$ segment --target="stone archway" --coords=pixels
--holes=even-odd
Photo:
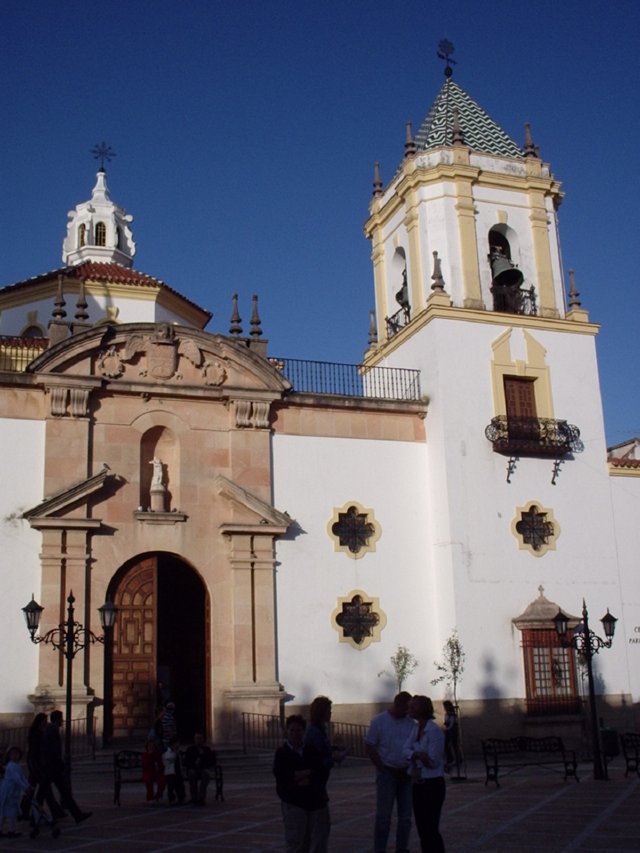
[[[110,584],[110,594],[119,611],[108,657],[105,695],[109,697],[105,732],[115,738],[144,738],[153,723],[155,710],[160,698],[175,701],[179,736],[189,741],[196,730],[207,731],[209,702],[208,597],[202,580],[188,564],[173,554],[157,553],[139,557],[123,566]],[[159,697],[158,681],[163,682],[164,694]]]

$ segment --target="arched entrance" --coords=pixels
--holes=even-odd
[[[173,554],[159,553],[139,557],[122,567],[111,582],[109,592],[119,611],[111,647],[108,651],[105,696],[109,697],[105,714],[105,735],[117,738],[144,738],[152,725],[157,704],[160,699],[175,701],[179,737],[188,742],[196,730],[207,731],[208,661],[208,601],[203,581],[189,565]],[[159,681],[164,688],[160,696]]]

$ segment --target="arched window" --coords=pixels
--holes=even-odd
[[[106,246],[106,226],[104,222],[98,222],[95,227],[95,246]]]
[[[79,226],[78,231],[78,247],[83,247],[86,243],[86,224],[84,223]]]

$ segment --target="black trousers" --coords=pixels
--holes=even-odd
[[[429,779],[425,779],[418,783],[414,783],[412,790],[414,818],[416,827],[420,840],[422,853],[444,853],[445,849],[443,840],[439,830],[439,825],[442,808],[445,798],[445,781],[443,776]]]

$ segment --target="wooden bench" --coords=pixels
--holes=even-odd
[[[640,734],[633,732],[620,734],[620,741],[624,758],[626,763],[625,778],[631,772],[636,772],[640,777]]]
[[[143,782],[142,773],[142,758],[143,752],[138,750],[120,750],[114,754],[114,805],[120,805],[120,793],[122,784],[137,784],[142,786]],[[224,779],[222,767],[217,764],[207,770],[215,784],[215,800],[225,801],[223,791]],[[182,766],[184,766],[184,752],[181,752]],[[188,781],[185,777],[185,785],[188,785]]]
[[[561,738],[554,736],[537,738],[523,736],[505,739],[494,738],[481,741],[486,771],[485,785],[491,780],[499,787],[498,775],[504,771],[510,772],[528,766],[549,767],[554,770],[554,765],[559,765],[564,771],[564,780],[573,777],[578,783],[576,751],[565,749]]]

